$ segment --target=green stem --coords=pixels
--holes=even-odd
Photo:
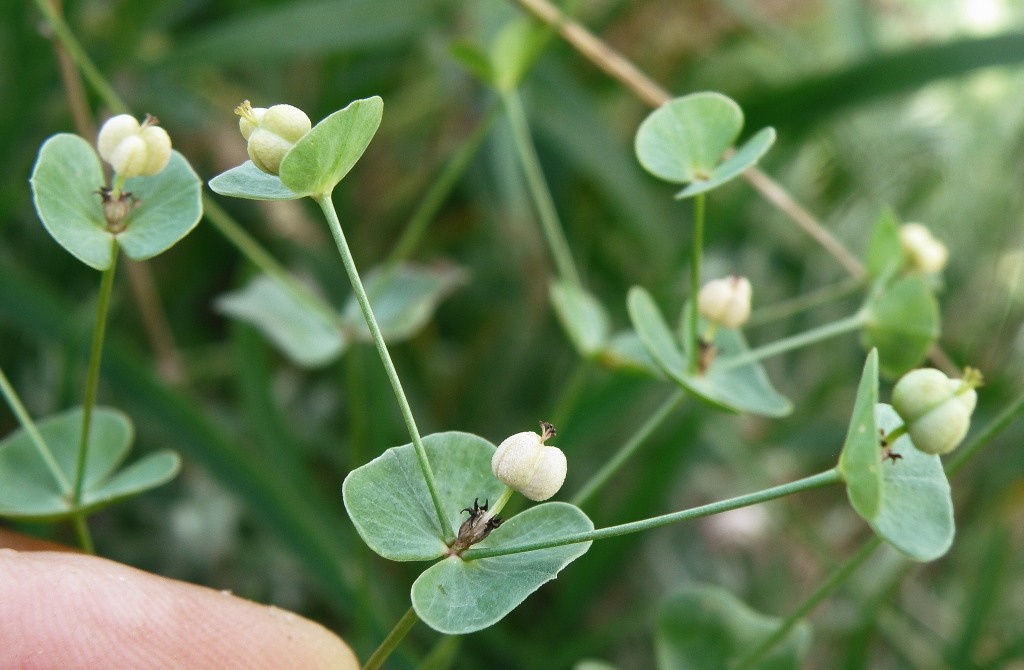
[[[842,481],[837,469],[833,469],[798,480],[752,493],[701,506],[637,521],[599,529],[569,534],[562,537],[510,546],[470,549],[462,555],[467,561],[552,548],[635,533],[679,522],[712,515],[772,500],[799,492],[821,487]]]
[[[701,287],[701,265],[702,261],[705,211],[705,193],[700,193],[694,197],[694,227],[691,258],[691,296],[688,316],[691,339],[689,343],[689,372],[694,375],[698,374],[700,367],[700,356],[701,348],[699,344],[700,335],[698,331],[699,322],[698,301],[697,297]]]
[[[985,427],[981,432],[973,437],[969,442],[958,449],[957,454],[945,467],[946,475],[952,475],[959,471],[978,451],[1024,413],[1024,391],[1014,401],[1007,406],[992,420]]]
[[[671,395],[647,420],[603,467],[588,480],[577,494],[572,498],[571,503],[580,508],[615,475],[618,471],[635,453],[639,448],[682,401],[686,396],[685,391],[679,390]]]
[[[742,354],[721,359],[714,364],[714,370],[719,371],[724,371],[750,364],[795,349],[845,333],[855,330],[863,326],[867,318],[867,313],[862,310],[853,315],[774,342],[748,351]]]
[[[752,314],[746,325],[747,328],[764,325],[775,321],[794,316],[802,312],[834,301],[860,290],[865,284],[865,280],[855,277],[849,277],[830,285],[825,286],[805,294],[758,309]]]
[[[431,466],[411,409],[385,342],[378,325],[333,204],[330,194],[314,196],[326,218],[340,254],[355,296],[372,337],[398,403],[412,441],[417,458],[433,503],[440,527],[445,536],[445,541],[450,544],[456,538],[444,510]]]
[[[87,523],[85,514],[77,513],[72,516],[72,525],[80,547],[83,552],[92,555],[96,554],[95,546],[90,532]]]
[[[545,180],[539,159],[532,141],[526,115],[517,91],[503,92],[502,98],[511,127],[516,151],[548,245],[556,266],[560,278],[578,288],[583,287],[568,244],[564,235],[552,197]]]
[[[52,452],[11,384],[1,368],[0,370],[0,390],[21,426],[35,446],[41,458],[49,470],[62,493],[66,495],[71,492],[72,486],[57,462]]]
[[[801,619],[815,608],[848,578],[883,542],[875,535],[861,547],[858,552],[834,570],[829,576],[805,601],[792,612],[786,618],[775,631],[735,664],[731,670],[744,670],[752,667],[777,644],[785,638]]]
[[[419,620],[418,616],[411,606],[397,623],[363,666],[363,670],[376,670],[381,667],[390,655],[394,651],[405,636]]]
[[[504,490],[497,500],[491,505],[489,505],[489,510],[487,513],[487,518],[493,517],[499,514],[502,509],[507,503],[515,492],[513,488],[506,486]]]
[[[99,375],[107,317],[117,263],[119,247],[115,238],[111,238],[111,264],[102,274],[85,388],[83,406],[83,418],[75,469],[72,502],[76,507],[81,500],[86,461],[89,445],[92,414],[95,405],[98,387]]]

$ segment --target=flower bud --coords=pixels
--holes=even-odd
[[[492,472],[500,481],[534,501],[542,501],[551,497],[562,487],[567,471],[567,461],[562,451],[556,447],[544,445],[544,441],[555,434],[554,428],[542,421],[542,435],[532,432],[521,432],[508,437],[499,445],[492,458]]]
[[[738,275],[732,275],[725,278],[717,279],[707,282],[700,290],[698,294],[698,312],[711,323],[733,329],[741,327],[749,317],[751,308],[752,288],[748,279]]]
[[[111,165],[119,177],[128,178],[139,176],[153,176],[162,171],[168,163],[171,155],[171,141],[166,131],[157,125],[158,120],[148,114],[141,125],[132,115],[122,114],[111,118],[101,127],[97,141],[97,146],[100,156]]]
[[[919,223],[908,223],[901,226],[899,230],[900,243],[908,266],[912,270],[928,274],[937,273],[945,267],[948,259],[948,251],[944,244],[932,236],[928,228]]]
[[[949,378],[938,369],[915,369],[902,377],[895,385],[892,395],[892,405],[903,420],[914,446],[920,450],[932,454],[945,454],[953,450],[964,438],[969,428],[970,418],[976,405],[977,395],[975,388],[981,384],[981,377],[977,370],[967,368],[963,380]]]
[[[281,161],[294,144],[311,129],[311,123],[307,115],[296,107],[285,104],[275,105],[269,108],[255,108],[246,100],[234,110],[240,116],[239,129],[246,140],[248,154],[254,165],[264,172],[275,175],[279,173]]]

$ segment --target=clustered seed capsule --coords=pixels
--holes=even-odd
[[[945,454],[950,452],[963,440],[969,428],[971,415],[976,405],[977,395],[975,388],[981,384],[981,374],[969,367],[965,372],[964,379],[951,379],[939,370],[928,368],[914,370],[903,376],[894,387],[892,395],[892,405],[905,423],[912,442],[916,448],[930,454]]]
[[[542,433],[526,432],[517,433],[507,438],[499,445],[492,458],[492,472],[500,481],[534,501],[542,501],[551,497],[562,487],[567,471],[567,461],[562,451],[556,447],[544,445],[545,440],[554,436],[555,431],[551,424],[541,422]]]
[[[899,230],[900,243],[908,266],[911,270],[929,274],[937,273],[945,267],[948,259],[948,251],[945,245],[934,237],[928,228],[919,223],[908,223],[901,226]]]
[[[254,108],[247,99],[234,110],[240,117],[239,128],[247,143],[248,155],[255,166],[261,170],[273,175],[279,174],[280,165],[285,155],[300,138],[311,130],[311,122],[307,115],[296,107],[285,104],[274,105],[269,108]]]
[[[148,114],[141,124],[132,115],[122,114],[113,117],[103,124],[98,136],[97,143],[98,152],[103,159],[110,164],[119,177],[128,178],[139,176],[153,176],[162,171],[168,163],[171,155],[171,141],[166,131],[157,125],[158,120]]]
[[[717,279],[707,282],[700,290],[697,297],[699,314],[711,323],[733,329],[741,327],[749,317],[751,309],[752,289],[749,280],[745,277],[737,275],[732,275],[725,278]]]

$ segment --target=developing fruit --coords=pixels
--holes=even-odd
[[[118,177],[129,178],[140,176],[152,176],[159,173],[166,167],[171,155],[171,141],[166,131],[157,125],[158,120],[148,114],[141,125],[132,115],[122,114],[110,118],[102,127],[98,135],[97,144],[99,155],[112,166]]]
[[[698,294],[698,312],[711,323],[733,329],[741,327],[749,317],[751,309],[752,288],[748,279],[738,275],[732,275],[725,278],[717,279],[707,282],[700,290]]]
[[[499,445],[492,458],[492,472],[500,481],[534,501],[542,501],[551,497],[562,487],[567,471],[567,461],[562,451],[556,447],[544,445],[545,440],[555,435],[555,428],[546,422],[541,422],[542,434],[531,432],[521,432],[508,437]]]
[[[246,140],[248,154],[254,165],[262,171],[275,175],[279,174],[280,164],[285,155],[299,139],[311,129],[311,123],[307,115],[296,107],[285,104],[275,105],[269,108],[253,108],[247,99],[235,109],[235,113],[240,116],[239,129]]]
[[[981,384],[981,374],[969,367],[965,372],[964,379],[950,379],[938,369],[915,369],[902,377],[893,388],[892,405],[903,420],[914,446],[920,450],[932,454],[945,454],[953,450],[964,438],[969,428],[971,415],[976,405],[977,395],[975,388]]]
[[[948,251],[944,244],[932,236],[928,228],[919,223],[908,223],[901,226],[899,230],[900,242],[909,267],[913,270],[927,274],[939,272],[945,267],[948,259]]]

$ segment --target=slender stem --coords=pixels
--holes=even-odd
[[[374,342],[398,403],[412,441],[416,455],[435,509],[439,524],[448,544],[456,538],[450,526],[441,501],[435,478],[411,409],[385,342],[378,325],[333,204],[330,193],[314,197],[325,215],[340,254],[354,293]]]
[[[532,141],[526,116],[517,91],[504,92],[502,98],[512,130],[516,150],[547,242],[560,278],[578,287],[582,285],[572,257],[569,245],[564,235],[552,197],[546,183],[537,153]]]
[[[697,374],[700,368],[700,352],[698,327],[699,323],[698,317],[699,313],[697,296],[701,288],[701,267],[703,247],[704,228],[705,194],[701,193],[694,197],[694,228],[691,255],[691,296],[688,316],[691,339],[689,343],[689,370],[691,374]]]
[[[577,506],[581,507],[610,480],[635,453],[640,447],[682,401],[687,396],[683,390],[677,390],[667,399],[661,405],[622,446],[614,456],[606,462],[604,466],[588,480],[577,494],[572,498],[571,503]]]
[[[77,513],[72,516],[72,525],[80,547],[83,552],[92,555],[96,555],[95,545],[88,527],[85,514]]]
[[[829,576],[803,603],[790,613],[775,631],[735,664],[732,670],[744,670],[752,667],[790,632],[804,616],[810,612],[846,580],[883,542],[875,535],[869,540],[850,558],[834,570]]]
[[[798,296],[756,310],[747,322],[746,327],[760,326],[768,323],[793,316],[802,312],[834,301],[857,291],[863,287],[864,281],[854,277],[847,277],[842,280]]]
[[[515,492],[516,491],[507,485],[497,500],[491,505],[489,507],[486,518],[488,519],[497,515],[507,503]]]
[[[67,479],[63,471],[57,462],[49,446],[45,441],[3,370],[0,368],[0,390],[23,429],[35,446],[41,458],[51,473],[61,492],[66,495],[72,491],[72,485]]]
[[[966,444],[958,449],[956,457],[949,461],[945,468],[947,475],[952,475],[959,471],[978,451],[1024,413],[1024,391],[1014,401],[1007,406],[976,435]]]
[[[376,670],[380,668],[406,635],[419,620],[418,616],[411,606],[397,623],[363,666],[363,670]]]
[[[760,361],[803,346],[858,329],[863,325],[867,317],[867,312],[859,311],[853,315],[771,343],[748,351],[739,355],[724,358],[714,363],[713,369],[717,371],[725,371],[755,362]]]
[[[84,395],[82,425],[75,469],[73,492],[73,502],[76,506],[81,500],[90,434],[92,413],[96,400],[107,317],[117,263],[119,247],[115,238],[111,238],[111,264],[102,274],[99,294]]]
[[[840,482],[842,478],[836,468],[798,480],[752,493],[689,509],[637,521],[599,529],[569,534],[559,538],[525,543],[520,545],[470,549],[462,555],[466,561],[539,550],[619,536],[643,531],[682,521],[708,516],[764,502],[800,492]]]

